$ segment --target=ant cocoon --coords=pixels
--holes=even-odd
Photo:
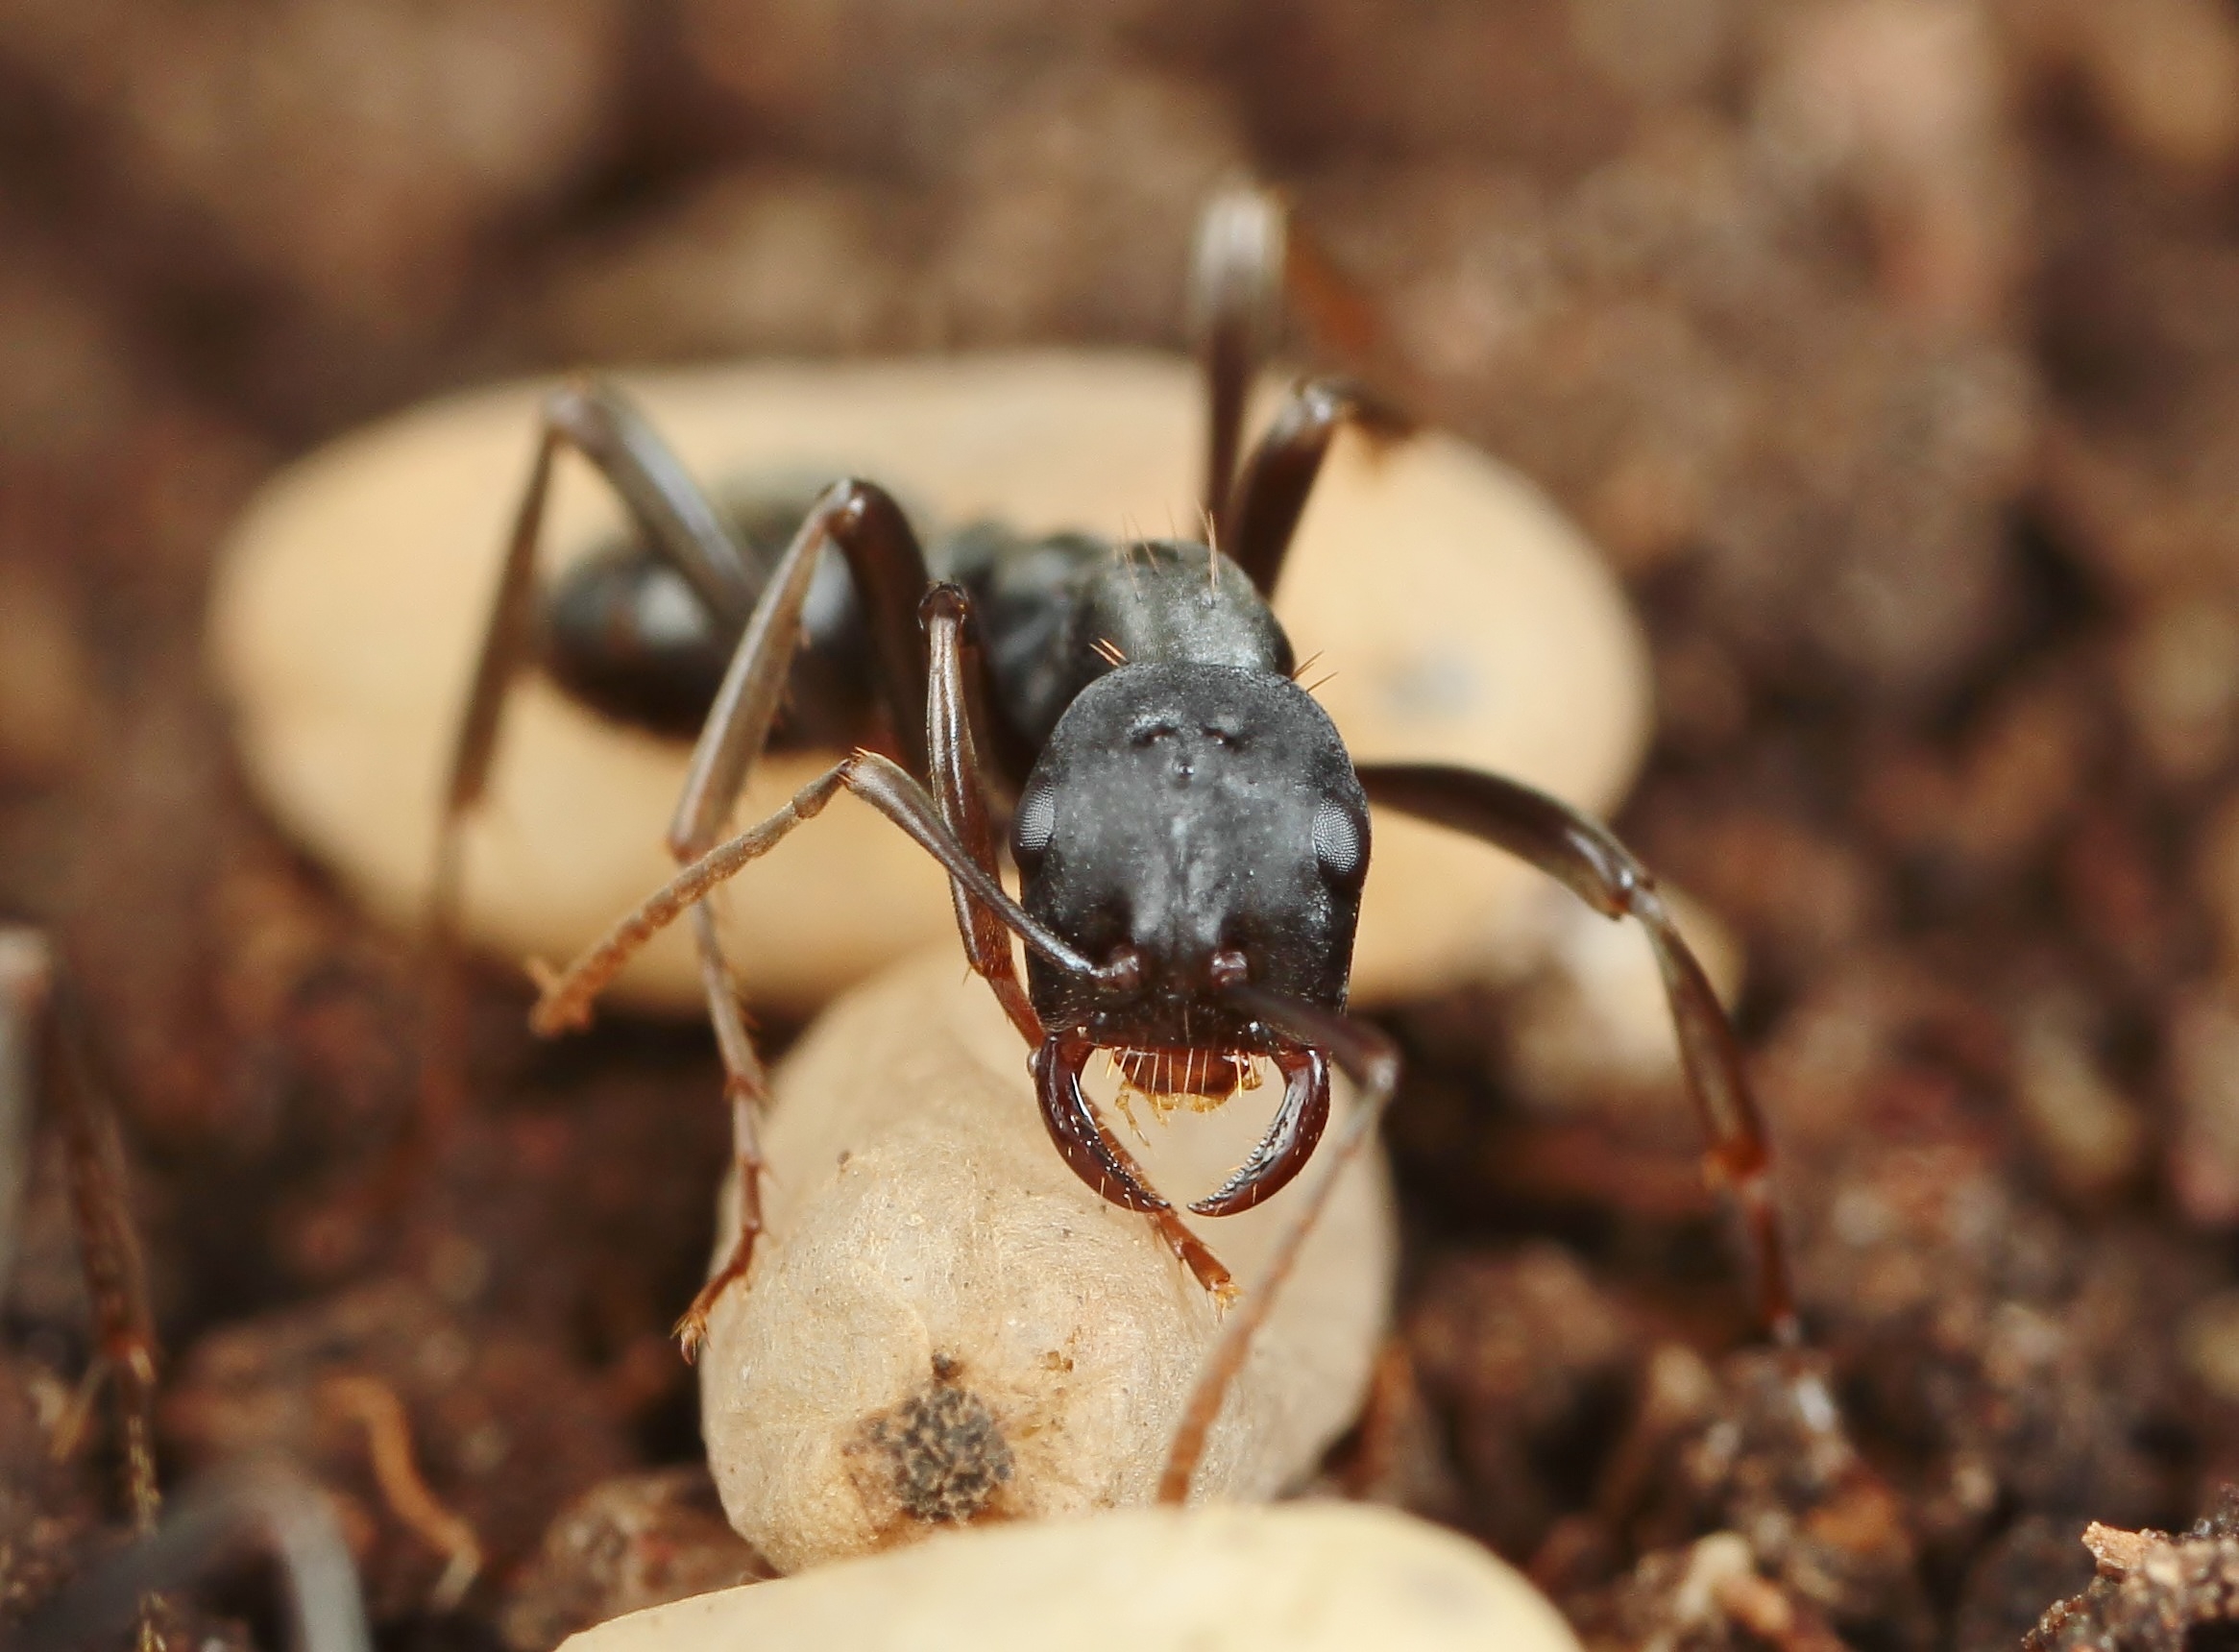
[[[1061,1646],[1080,1652],[1118,1652],[1184,1645],[1246,1652],[1333,1652],[1373,1645],[1386,1652],[1451,1652],[1496,1646],[1506,1652],[1578,1652],[1578,1640],[1553,1607],[1516,1572],[1467,1539],[1391,1510],[1326,1500],[1269,1507],[1129,1510],[1084,1519],[981,1529],[809,1574],[686,1599],[617,1619],[566,1641],[566,1652],[692,1652],[703,1647],[900,1649],[961,1648],[997,1652]]]
[[[1016,1037],[990,995],[945,949],[891,970],[835,1004],[777,1072],[764,1133],[766,1224],[747,1284],[716,1303],[700,1358],[703,1436],[732,1523],[783,1571],[870,1551],[972,1520],[1046,1518],[1152,1501],[1174,1435],[1223,1324],[1222,1311],[1140,1216],[1106,1203],[1051,1150]],[[1194,1486],[1198,1499],[1265,1499],[1301,1481],[1359,1410],[1388,1319],[1396,1248],[1393,1207],[1380,1158],[1366,1153],[1350,1162],[1212,1428]],[[1215,1186],[1261,1128],[1280,1086],[1264,1084],[1213,1114],[1181,1113],[1129,1139],[1160,1185],[1182,1197]],[[1205,1234],[1248,1291],[1326,1164],[1312,1165],[1293,1187]]]

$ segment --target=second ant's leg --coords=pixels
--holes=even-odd
[[[85,1008],[58,973],[53,946],[41,931],[0,924],[0,1290],[17,1243],[21,1173],[41,1091],[51,1096],[64,1151],[68,1193],[92,1321],[94,1347],[76,1397],[53,1429],[57,1459],[75,1455],[86,1437],[100,1390],[106,1384],[113,1397],[118,1468],[130,1528],[139,1538],[154,1532],[162,1504],[154,1443],[158,1354],[139,1231],[134,1218],[115,1106],[95,1070]],[[158,1645],[162,1608],[152,1590],[123,1597],[124,1613],[138,1618],[140,1646]]]
[[[1752,1243],[1757,1305],[1767,1333],[1785,1347],[1800,1341],[1782,1225],[1775,1203],[1767,1137],[1746,1079],[1735,1034],[1701,966],[1679,934],[1648,871],[1605,828],[1554,798],[1513,781],[1469,769],[1432,765],[1367,765],[1357,771],[1370,799],[1500,846],[1563,883],[1590,906],[1611,918],[1634,917],[1648,936],[1665,984],[1689,1087],[1711,1141],[1705,1163],[1713,1178],[1736,1198]]]

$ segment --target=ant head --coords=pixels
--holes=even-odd
[[[1247,1017],[1224,1005],[1224,987],[1244,983],[1330,1008],[1343,1007],[1370,841],[1366,800],[1335,727],[1318,704],[1286,675],[1195,663],[1122,666],[1086,686],[1059,719],[1022,792],[1011,834],[1026,910],[1100,964],[1133,957],[1125,984],[1083,980],[1029,955],[1030,994],[1045,1022],[1112,1047],[1257,1047]]]

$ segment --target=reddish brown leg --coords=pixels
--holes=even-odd
[[[1303,1244],[1320,1220],[1339,1178],[1374,1134],[1399,1077],[1398,1053],[1380,1031],[1350,1016],[1243,985],[1228,989],[1252,1013],[1303,1049],[1326,1053],[1354,1082],[1357,1093],[1351,1116],[1325,1157],[1326,1167],[1308,1190],[1264,1270],[1229,1321],[1199,1377],[1170,1448],[1158,1486],[1158,1502],[1177,1505],[1186,1502],[1207,1436],[1280,1288],[1294,1269]]]
[[[763,1227],[762,1178],[765,1165],[759,1143],[759,1113],[767,1093],[766,1075],[745,1022],[737,986],[721,952],[710,905],[703,900],[694,903],[691,913],[703,987],[724,1074],[724,1099],[730,1114],[734,1177],[738,1192],[737,1233],[726,1258],[702,1286],[671,1330],[687,1361],[694,1360],[706,1334],[708,1316],[724,1291],[746,1275]]]
[[[1738,1040],[1701,967],[1673,924],[1651,875],[1605,828],[1557,800],[1512,781],[1481,772],[1434,765],[1370,765],[1358,770],[1370,800],[1474,836],[1508,851],[1563,883],[1590,906],[1613,919],[1630,916],[1641,922],[1663,976],[1689,1087],[1710,1141],[1704,1163],[1711,1179],[1735,1197],[1750,1243],[1756,1304],[1767,1335],[1784,1347],[1801,1342],[1784,1234],[1774,1196],[1767,1136],[1744,1073]]]

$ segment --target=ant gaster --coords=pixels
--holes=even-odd
[[[1239,467],[1244,399],[1284,294],[1327,294],[1328,280],[1270,195],[1237,190],[1214,199],[1201,224],[1191,278],[1209,408],[1205,543],[1019,536],[981,525],[936,544],[937,581],[903,510],[873,482],[844,479],[822,492],[760,586],[713,506],[650,428],[611,390],[575,384],[551,396],[452,769],[440,901],[455,895],[456,820],[482,793],[507,683],[536,640],[534,558],[552,463],[562,447],[587,455],[617,488],[647,542],[635,560],[579,576],[628,601],[571,600],[598,625],[550,626],[563,678],[624,684],[609,700],[645,703],[644,639],[618,621],[657,580],[683,581],[704,605],[703,696],[708,649],[729,660],[706,710],[669,842],[685,870],[546,987],[533,1023],[547,1032],[582,1021],[596,991],[658,928],[690,914],[732,1105],[743,1219],[738,1244],[678,1327],[690,1350],[720,1291],[744,1274],[761,1220],[754,1111],[764,1084],[705,895],[846,789],[883,813],[947,869],[966,954],[1026,1042],[1048,1132],[1068,1164],[1107,1201],[1144,1213],[1208,1291],[1234,1294],[1228,1272],[1153,1186],[1080,1084],[1084,1061],[1101,1047],[1141,1089],[1224,1096],[1262,1056],[1282,1073],[1285,1092],[1260,1143],[1224,1184],[1189,1207],[1205,1217],[1250,1209],[1298,1175],[1325,1130],[1332,1063],[1350,1073],[1365,1096],[1340,1152],[1364,1140],[1398,1074],[1390,1041],[1345,1010],[1351,948],[1370,852],[1372,802],[1479,837],[1553,875],[1605,915],[1639,919],[1659,960],[1714,1175],[1740,1199],[1753,1243],[1759,1312],[1780,1340],[1796,1334],[1763,1134],[1728,1022],[1647,873],[1603,828],[1555,799],[1494,775],[1436,765],[1352,765],[1332,722],[1293,676],[1292,647],[1267,604],[1326,447],[1342,425],[1397,440],[1405,426],[1350,382],[1311,381],[1294,391]],[[830,711],[795,661],[831,674],[855,648],[854,692],[874,685],[899,762],[859,746],[768,819],[721,843],[721,829],[790,691],[812,719]],[[1003,887],[984,768],[1009,796],[1018,898]],[[1233,1322],[1216,1365],[1235,1366],[1270,1291],[1263,1287]],[[1287,1239],[1278,1277],[1330,1180],[1323,1178]],[[824,547],[840,550],[850,587],[836,602],[827,570]]]

